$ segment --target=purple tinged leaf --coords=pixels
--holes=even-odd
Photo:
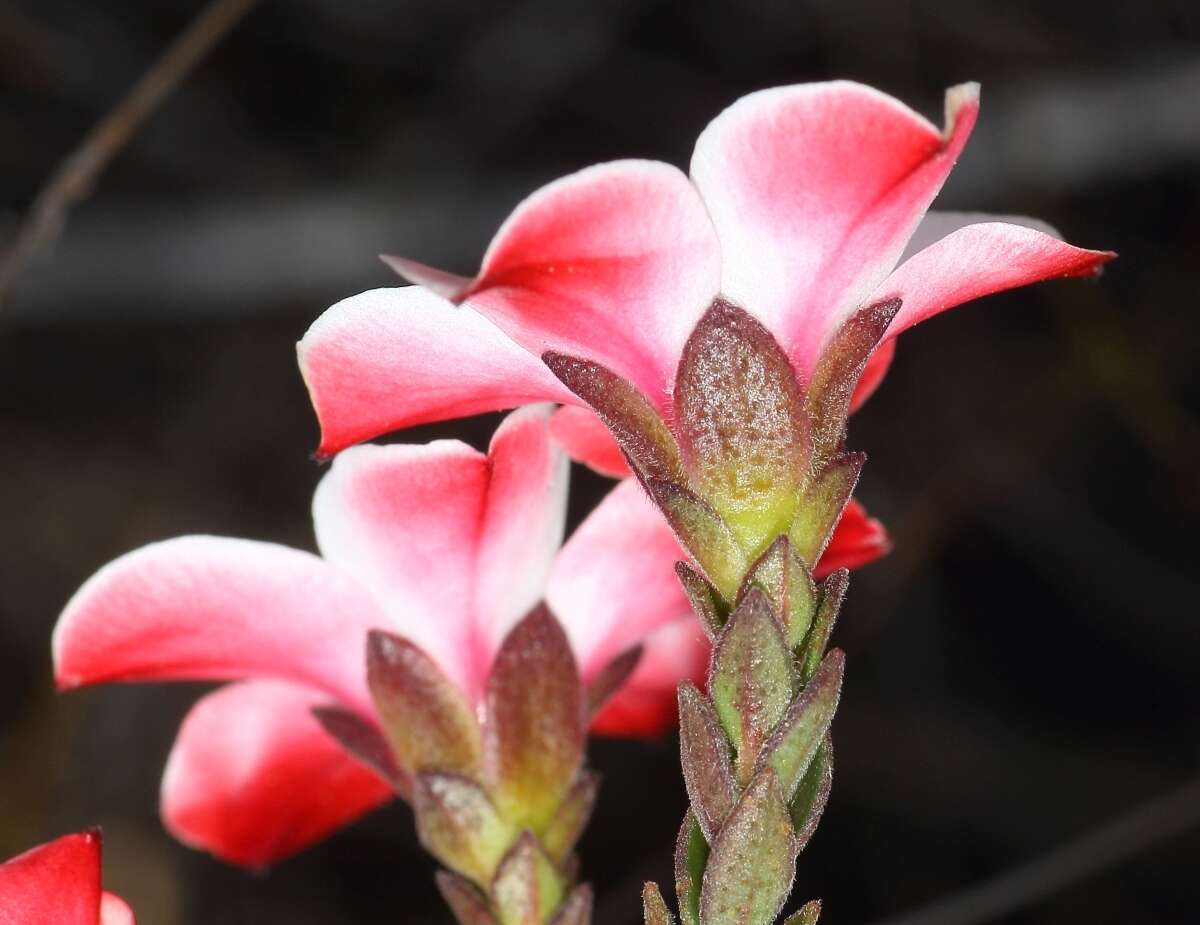
[[[431,658],[409,640],[374,629],[367,636],[367,667],[368,684],[385,733],[402,767],[415,771],[433,770],[473,777],[478,773],[481,754],[480,730],[474,714],[462,693]]]
[[[830,574],[820,586],[820,601],[811,631],[800,652],[799,660],[801,685],[805,685],[809,683],[823,659],[848,587],[849,577],[849,569],[842,568]]]
[[[557,913],[551,921],[550,925],[590,925],[593,906],[593,892],[590,884],[580,884],[568,896]]]
[[[654,478],[680,482],[687,481],[674,436],[650,401],[631,383],[603,366],[585,359],[549,351],[542,355],[542,360],[559,380],[591,407],[605,424],[640,478]]]
[[[645,925],[674,925],[674,919],[662,896],[657,884],[648,881],[643,888],[643,908]]]
[[[714,650],[708,688],[717,716],[735,748],[735,777],[741,787],[749,783],[759,751],[771,731],[784,715],[793,697],[795,681],[792,656],[778,628],[778,620],[767,597],[759,589],[752,589],[734,611]]]
[[[312,714],[326,732],[356,758],[378,773],[393,786],[398,795],[407,800],[411,798],[412,783],[406,772],[397,764],[394,754],[380,731],[373,725],[355,713],[336,706],[319,706],[312,709]]]
[[[807,409],[812,422],[813,458],[817,466],[837,452],[845,437],[846,423],[854,390],[872,352],[878,344],[901,306],[901,300],[897,298],[862,307],[849,317],[824,347],[808,384]]]
[[[779,795],[772,771],[768,768],[753,780],[742,796],[713,845],[704,875],[700,903],[700,922],[704,925],[771,925],[787,898],[794,878],[798,850],[790,816]]]
[[[720,594],[732,600],[748,563],[736,537],[722,517],[705,501],[691,491],[676,483],[648,478],[645,484],[651,497],[662,512],[684,547],[691,555]]]
[[[861,453],[843,453],[831,459],[806,487],[788,534],[796,552],[810,570],[815,567],[826,547],[856,486],[867,457]]]
[[[784,921],[784,925],[816,925],[819,918],[822,906],[820,900],[812,900],[807,903],[799,910],[791,915]]]
[[[622,652],[606,664],[587,687],[587,715],[593,719],[611,698],[621,689],[637,668],[644,650],[642,645],[638,644]]]
[[[773,770],[783,801],[789,804],[827,734],[838,704],[844,672],[844,654],[839,650],[833,650],[827,655],[811,681],[793,701],[784,717],[765,744],[759,756],[755,774],[768,766]]]
[[[423,846],[436,858],[453,871],[482,886],[487,886],[497,865],[509,847],[515,834],[514,829],[500,817],[487,795],[475,782],[460,776],[438,773],[421,773],[416,776],[413,791],[413,804],[419,838]]]
[[[678,689],[681,761],[687,791],[694,814],[708,840],[713,840],[740,793],[734,779],[730,744],[711,705],[690,681],[683,681]]]
[[[744,597],[751,587],[759,587],[774,604],[776,614],[782,618],[781,630],[789,648],[795,649],[804,638],[810,627],[816,611],[818,599],[817,589],[809,571],[793,551],[788,536],[781,534],[750,568],[739,592],[739,598]]]
[[[675,887],[682,925],[699,925],[699,907],[703,875],[710,854],[709,845],[693,812],[690,808],[686,814],[677,838],[674,857]]]
[[[600,783],[600,775],[584,769],[579,775],[540,838],[543,849],[554,863],[560,866],[565,863],[592,814]]]
[[[718,296],[695,327],[683,349],[673,392],[676,430],[683,459],[698,493],[719,510],[748,549],[760,549],[772,536],[786,528],[809,463],[808,424],[803,395],[787,356],[768,330],[747,312]]]
[[[516,826],[542,833],[575,780],[582,761],[586,726],[584,695],[574,657],[563,628],[544,605],[539,605],[517,624],[503,642],[495,658],[487,684],[484,735],[484,764],[486,780],[502,815]]]
[[[797,838],[798,850],[803,851],[814,834],[827,803],[831,791],[833,772],[833,754],[831,738],[827,733],[825,740],[811,763],[792,800],[789,808]]]
[[[435,881],[441,894],[453,913],[459,925],[497,925],[481,892],[470,881],[448,871],[438,871],[435,875]]]
[[[683,561],[675,563],[675,571],[694,612],[698,617],[710,640],[715,640],[723,627],[728,609],[715,588],[701,574]]]
[[[530,831],[524,830],[496,868],[490,891],[500,925],[540,925],[548,920],[562,901],[562,886],[558,874],[538,846],[535,836]]]

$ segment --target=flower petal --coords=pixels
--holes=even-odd
[[[477,548],[489,479],[487,457],[459,441],[443,440],[424,445],[358,445],[339,454],[314,494],[313,515],[317,542],[326,560],[357,579],[373,596],[388,618],[375,626],[408,638],[429,654],[464,691],[472,691],[485,659],[474,638],[474,580]],[[366,638],[360,640],[360,662]]]
[[[940,188],[971,131],[978,110],[978,87],[967,84],[947,91],[947,126],[943,132],[896,100],[868,87],[846,81],[775,88],[744,96],[713,121],[699,137],[690,169],[716,225],[722,251],[722,293],[759,317],[779,338],[802,377],[810,372],[820,347],[847,312],[858,306],[894,266],[917,223]]]
[[[319,456],[329,456],[353,444],[387,432],[422,423],[473,415],[539,401],[573,402],[577,401],[538,360],[480,315],[459,309],[425,289],[413,287],[372,290],[337,303],[317,319],[297,346],[300,366],[322,429]]]
[[[670,165],[651,161],[627,160],[593,166],[558,180],[533,193],[517,207],[492,240],[478,277],[462,296],[537,357],[548,349],[597,361],[637,385],[662,410],[681,348],[696,320],[717,292],[719,272],[717,242],[704,206],[687,177]]]
[[[230,862],[259,868],[286,858],[391,798],[393,792],[383,779],[352,758],[324,732],[309,710],[329,700],[322,692],[288,682],[250,681],[227,685],[201,699],[184,720],[166,766],[162,782],[161,811],[165,826],[180,840]]]
[[[1106,263],[1115,257],[1113,252],[1086,250],[1072,246],[1038,230],[999,222],[989,222],[962,227],[916,254],[893,272],[871,298],[899,296],[902,300],[901,309],[891,323],[886,336],[891,337],[936,314],[979,297],[1051,278],[1094,275]]]
[[[109,681],[224,679],[260,675],[294,679],[322,689],[352,705],[369,705],[363,661],[367,629],[382,622],[382,615],[367,593],[351,579],[312,554],[274,544],[208,536],[187,536],[145,546],[103,567],[76,592],[60,616],[52,641],[56,680],[61,689]]]
[[[615,478],[623,478],[632,474],[629,465],[615,440],[599,417],[589,409],[576,406],[564,406],[555,413],[551,422],[551,433],[572,459],[585,464],[600,474]]]
[[[550,567],[561,545],[564,532],[569,478],[569,459],[551,436],[552,405],[526,407],[510,414],[494,434],[489,449],[489,483],[478,548],[475,594],[476,633],[484,648],[488,665],[507,633],[541,599]]]
[[[118,896],[110,892],[103,892],[101,901],[99,925],[136,925],[136,920],[132,909]]]
[[[690,614],[690,605],[675,575],[673,564],[685,556],[668,525],[636,481],[629,478],[613,489],[574,532],[555,561],[546,589],[546,602],[565,627],[585,680],[590,681],[614,656],[646,639],[656,628]]]
[[[98,831],[87,831],[62,837],[24,852],[0,865],[0,922],[16,925],[96,925],[99,919],[101,902],[101,841]]]
[[[880,521],[868,515],[864,507],[855,499],[851,499],[845,509],[832,537],[814,571],[814,576],[819,579],[842,567],[853,569],[863,566],[887,554],[891,548],[890,539],[884,526]]]

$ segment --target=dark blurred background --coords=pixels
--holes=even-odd
[[[720,109],[751,89],[844,76],[877,85],[940,121],[942,88],[968,78],[984,84],[982,120],[938,206],[1039,215],[1076,243],[1121,252],[1099,282],[1058,282],[991,298],[904,336],[890,380],[852,424],[851,442],[871,455],[860,495],[894,532],[895,554],[856,576],[836,640],[850,654],[832,803],[800,865],[795,898],[824,897],[827,921],[868,923],[912,912],[1050,854],[1052,863],[999,888],[1016,906],[995,920],[1013,923],[1193,923],[1200,921],[1199,814],[1197,555],[1200,485],[1197,271],[1200,266],[1200,5],[1188,0],[1097,2],[874,0],[791,2],[360,0],[263,0],[151,119],[70,217],[56,246],[26,269],[0,317],[0,857],[70,829],[104,824],[107,885],[127,895],[146,924],[447,922],[403,805],[392,806],[263,876],[232,869],[172,842],[156,820],[157,779],[178,722],[202,686],[113,687],[58,697],[52,690],[47,639],[60,607],[85,578],[108,559],[150,540],[199,531],[312,546],[308,501],[321,470],[307,458],[317,433],[294,362],[294,341],[336,299],[394,281],[373,255],[391,250],[471,273],[498,222],[537,184],[598,160],[637,155],[686,164],[695,135]],[[55,166],[202,7],[192,0],[28,0],[0,4],[0,228],[6,238]],[[596,743],[591,756],[608,781],[583,850],[602,924],[637,922],[641,881],[670,881],[670,850],[684,805],[674,741]],[[494,418],[407,433],[486,441]],[[603,490],[604,480],[580,471],[571,512],[576,523]],[[1047,897],[1026,899],[1075,863],[1098,870]],[[1190,785],[1192,797],[1141,809]],[[1130,827],[1103,828],[1134,812]],[[919,918],[930,925],[979,920]]]

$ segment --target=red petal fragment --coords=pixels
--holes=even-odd
[[[7,925],[97,925],[101,908],[101,838],[97,829],[62,837],[24,852],[0,865],[0,923]]]
[[[820,579],[841,568],[857,568],[874,561],[890,552],[892,545],[886,529],[880,521],[870,516],[857,500],[852,499],[847,505],[837,526],[814,571],[814,577]]]

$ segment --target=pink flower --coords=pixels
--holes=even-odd
[[[893,354],[895,336],[928,317],[981,296],[1052,277],[1092,274],[1114,254],[1080,249],[1024,225],[942,215],[918,232],[918,226],[966,142],[978,113],[978,86],[969,83],[947,91],[944,131],[887,95],[856,83],[836,82],[775,88],[743,97],[712,122],[697,141],[689,176],[665,163],[630,159],[591,167],[547,185],[521,203],[496,234],[475,278],[460,277],[395,257],[388,263],[419,287],[374,290],[338,303],[317,320],[298,346],[301,364],[322,428],[321,453],[328,455],[363,439],[401,427],[544,400],[582,405],[538,360],[547,350],[597,362],[636,385],[670,422],[676,365],[690,331],[718,293],[755,315],[785,348],[801,384],[807,381],[822,347],[857,307],[897,296],[904,301],[858,383],[854,403],[859,405],[883,379]],[[590,413],[568,407],[555,430],[574,454],[603,471],[622,474],[625,462]],[[898,265],[907,243],[929,236],[934,241]]]
[[[97,830],[63,836],[52,842],[41,845],[0,864],[0,923],[7,925],[135,925],[134,915],[128,905],[114,894],[101,890],[101,837]]]
[[[566,629],[586,682],[617,656],[641,642],[646,653],[627,685],[597,718],[598,727],[613,733],[652,734],[674,720],[674,688],[681,677],[702,678],[708,646],[670,567],[682,555],[672,533],[632,481],[616,487],[561,549],[568,475],[567,459],[549,434],[550,408],[526,407],[503,421],[486,456],[457,441],[353,448],[339,456],[314,493],[313,516],[320,556],[275,544],[205,536],[182,537],[137,549],[101,569],[69,601],[54,632],[53,647],[57,683],[63,689],[110,681],[233,680],[200,700],[184,720],[163,775],[161,805],[165,823],[180,839],[232,861],[257,867],[289,855],[393,796],[389,783],[345,752],[311,715],[313,707],[337,705],[376,726],[364,665],[368,629],[377,628],[408,637],[436,660],[448,677],[478,704],[493,655],[508,630],[544,595]]]

